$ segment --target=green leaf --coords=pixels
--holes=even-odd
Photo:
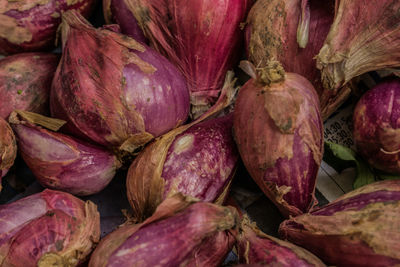
[[[331,142],[325,140],[325,146],[324,161],[328,163],[332,167],[339,173],[345,169],[351,167],[355,167],[356,171],[356,176],[353,183],[353,186],[355,189],[368,184],[372,183],[376,181],[375,177],[376,177],[371,167],[351,149],[347,147]]]
[[[350,167],[356,167],[355,160],[355,152],[348,148],[344,146],[333,143],[334,142],[325,141],[324,149],[324,153],[323,160],[327,163],[339,173],[345,169],[349,168]]]
[[[372,183],[376,181],[375,176],[371,168],[365,161],[358,157],[356,157],[356,177],[353,184],[353,188],[356,189],[365,185]]]

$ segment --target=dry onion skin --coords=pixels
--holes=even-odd
[[[59,56],[54,54],[37,52],[35,53],[22,53],[6,57],[0,60],[0,103],[7,103],[0,106],[0,116],[5,119],[16,109],[29,111],[42,114],[49,114],[49,97],[52,80],[59,61]]]
[[[100,217],[96,205],[89,201],[85,202],[67,193],[47,189],[39,193],[21,199],[11,203],[0,206],[0,216],[1,220],[0,227],[1,236],[0,245],[0,264],[3,266],[27,267],[25,266],[77,266],[85,261],[100,238]]]
[[[11,54],[24,52],[41,51],[49,50],[55,47],[55,42],[57,29],[61,21],[61,13],[70,10],[76,10],[86,17],[89,16],[97,0],[22,0],[18,1],[0,0],[0,54]]]
[[[398,215],[400,211],[400,180],[388,180],[370,184],[348,193],[323,207],[285,221],[280,225],[279,232],[283,238],[312,252],[327,264],[338,266],[398,266],[400,262],[400,219]]]

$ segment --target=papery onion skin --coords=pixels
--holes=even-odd
[[[0,257],[2,266],[50,266],[45,264],[53,261],[51,259],[60,261],[58,266],[76,266],[84,261],[100,238],[100,220],[96,205],[89,201],[85,202],[67,193],[47,189],[42,192],[32,195],[9,204],[0,206],[0,216],[1,220],[0,227],[1,236],[0,243]]]
[[[120,27],[122,33],[127,35],[133,38],[137,41],[144,43],[148,42],[147,40],[135,17],[134,18],[133,12],[129,10],[129,6],[126,4],[125,0],[103,0],[103,11],[106,22],[109,23],[116,22]]]
[[[233,114],[209,120],[195,124],[189,128],[181,131],[177,128],[175,133],[169,133],[145,148],[132,163],[127,174],[127,195],[134,212],[134,217],[140,221],[151,215],[162,200],[178,192],[204,201],[222,204],[226,196],[235,172],[239,156],[232,134]]]
[[[371,166],[386,172],[400,174],[400,106],[400,78],[395,78],[381,82],[362,96],[355,107],[353,115],[353,137],[358,151],[362,157],[366,159]]]
[[[353,78],[370,71],[400,66],[400,37],[399,16],[400,2],[396,0],[339,0],[336,7],[335,18],[324,44],[317,56],[317,67],[321,69],[322,79],[325,88],[333,90],[338,89],[348,83]]]
[[[189,94],[183,77],[176,68],[163,57],[151,49],[126,36],[103,29],[95,29],[81,16],[75,12],[68,12],[63,14],[63,55],[53,81],[50,99],[50,105],[52,116],[66,120],[69,132],[93,141],[106,147],[119,149],[128,146],[122,150],[132,150],[143,145],[152,139],[186,122],[189,110]]]
[[[308,211],[315,203],[314,191],[317,174],[322,158],[323,143],[322,124],[319,107],[318,97],[312,85],[302,76],[292,73],[286,73],[281,81],[267,85],[262,81],[251,79],[241,88],[236,101],[234,115],[234,136],[242,159],[246,168],[252,177],[263,191],[277,206],[283,215],[287,216],[291,215],[295,216]]]
[[[49,97],[52,80],[59,61],[59,56],[54,54],[46,53],[22,53],[6,57],[0,60],[0,100],[2,104],[0,107],[0,117],[7,119],[11,112],[17,109],[29,111],[42,114],[49,114]]]
[[[176,196],[164,201],[158,208],[154,215],[141,224],[137,225],[126,225],[108,235],[102,240],[92,256],[89,265],[90,267],[117,266],[131,266],[135,264],[142,266],[219,266],[232,248],[234,241],[233,231],[236,226],[238,218],[237,212],[231,207],[225,207],[203,202],[182,204],[176,203]]]
[[[38,180],[41,185],[48,188],[64,191],[76,195],[82,196],[94,194],[99,192],[109,184],[115,175],[116,171],[121,164],[113,154],[101,148],[60,133],[54,132],[35,126],[27,124],[13,124],[13,128],[17,136],[20,152],[25,162]]]
[[[57,29],[61,21],[61,13],[70,10],[77,10],[85,16],[89,16],[97,0],[82,0],[78,1],[68,0],[34,0],[12,1],[2,0],[0,4],[0,54],[10,54],[26,52],[50,50],[55,46],[55,42]]]
[[[4,119],[0,117],[0,190],[2,189],[1,182],[1,178],[5,176],[10,168],[14,163],[17,153],[17,147],[15,135],[10,126]]]
[[[400,221],[398,215],[400,211],[400,180],[388,180],[370,184],[348,193],[336,200],[321,208],[314,210],[310,213],[286,220],[280,225],[279,232],[282,237],[311,251],[329,265],[342,266],[397,266],[400,262]]]
[[[290,243],[268,235],[262,232],[255,224],[250,222],[249,218],[245,216],[241,223],[240,231],[237,237],[237,241],[236,245],[238,257],[240,263],[255,264],[261,264],[267,266],[285,266],[289,267],[294,266],[318,266],[322,267],[326,266],[315,256],[302,248]]]
[[[133,7],[135,17],[144,31],[152,46],[162,53],[183,72],[187,80],[190,93],[192,106],[191,115],[195,118],[205,112],[217,99],[223,85],[226,72],[233,67],[240,54],[241,45],[243,34],[240,27],[245,20],[248,11],[253,1],[249,0],[222,0],[218,1],[208,0],[197,0],[188,2],[184,0],[126,0],[129,6]]]
[[[331,113],[342,103],[342,99],[330,90],[324,88],[322,84],[320,71],[317,69],[316,64],[315,56],[320,50],[330,29],[334,16],[334,0],[322,1],[316,0],[308,1],[310,15],[309,19],[308,36],[308,41],[305,48],[301,48],[297,40],[297,32],[301,15],[301,11],[300,7],[303,0],[259,0],[254,4],[247,17],[246,32],[247,53],[250,61],[257,67],[263,67],[271,60],[278,60],[282,65],[285,71],[299,74],[305,77],[312,83],[320,98],[321,106],[321,112],[323,119],[328,118]],[[346,91],[346,98],[349,94],[350,90]]]

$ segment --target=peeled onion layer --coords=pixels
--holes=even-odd
[[[280,225],[279,232],[282,237],[311,251],[329,265],[342,266],[396,266],[400,264],[400,221],[398,215],[400,211],[400,180],[388,180],[370,184],[348,193],[323,207],[285,221]]]
[[[292,73],[285,73],[283,69],[278,62],[270,62],[267,67],[258,72],[258,77],[249,80],[240,90],[236,101],[234,115],[234,136],[242,159],[246,168],[252,177],[268,198],[275,203],[284,216],[296,216],[309,210],[316,202],[314,194],[317,174],[322,159],[323,147],[322,122],[317,94],[309,81],[300,75]]]
[[[76,195],[82,196],[94,194],[99,192],[109,184],[115,175],[116,171],[121,165],[116,156],[102,148],[69,136],[59,133],[50,131],[46,129],[23,120],[16,118],[17,114],[12,114],[12,126],[18,138],[18,143],[21,155],[23,159],[42,186],[67,192]]]
[[[163,57],[153,50],[124,35],[105,29],[95,29],[80,15],[75,12],[70,11],[63,14],[62,32],[63,54],[54,78],[50,100],[51,111],[53,116],[67,121],[67,130],[77,136],[91,140],[105,147],[131,152],[147,143],[152,139],[186,122],[189,110],[189,94],[183,77],[176,68]]]
[[[0,117],[0,192],[2,188],[1,182],[1,178],[5,176],[10,168],[13,166],[15,159],[17,155],[17,145],[15,136],[13,131],[8,123],[4,119]]]
[[[239,262],[249,264],[262,264],[262,266],[285,266],[289,267],[296,266],[318,266],[322,267],[326,265],[314,255],[304,249],[293,244],[268,235],[264,233],[257,227],[255,223],[250,221],[250,219],[245,215],[241,223],[236,245]]]
[[[117,23],[120,27],[122,33],[127,35],[133,38],[137,41],[146,44],[147,40],[134,15],[132,10],[130,10],[131,6],[128,6],[125,0],[103,0],[103,11],[105,19],[108,24],[113,23]]]
[[[324,44],[317,56],[317,67],[321,70],[322,80],[325,88],[332,90],[337,90],[345,85],[355,77],[368,72],[381,69],[400,66],[400,37],[399,16],[400,2],[395,0],[338,0],[337,7],[335,13],[335,18]]]
[[[175,64],[185,76],[190,93],[192,107],[191,112],[192,118],[197,118],[215,103],[222,88],[226,72],[232,68],[240,55],[241,44],[243,37],[241,26],[253,1],[247,0],[223,0],[219,1],[207,0],[197,0],[193,1],[177,0],[125,0],[126,5],[133,11],[135,17],[142,28],[151,45]]]
[[[2,237],[0,240],[0,261],[2,266],[48,266],[57,262],[59,266],[76,266],[84,262],[90,253],[94,246],[99,241],[100,235],[100,220],[96,205],[89,201],[85,202],[67,193],[47,189],[39,193],[35,194],[16,201],[12,203],[0,206],[0,232]]]
[[[232,124],[232,114],[216,119],[210,119],[213,115],[217,114],[232,102],[232,98],[235,90],[232,79],[233,73],[229,72],[219,100],[210,110],[197,120],[189,124],[184,125],[169,132],[148,145],[131,164],[127,176],[127,195],[134,212],[134,219],[142,221],[153,213],[162,200],[178,192],[207,201],[215,202],[220,204],[224,201],[235,171],[238,156],[231,132]]]
[[[354,110],[353,117],[353,137],[358,152],[369,164],[375,168],[386,172],[400,174],[400,162],[399,158],[400,154],[399,150],[400,146],[400,78],[396,78],[388,79],[379,83],[373,88],[366,92],[359,100]]]
[[[130,266],[136,264],[143,266],[219,266],[232,248],[234,241],[233,233],[238,219],[238,214],[234,208],[219,206],[214,204],[194,201],[184,197],[180,194],[176,194],[160,204],[154,214],[141,224],[123,226],[105,237],[94,252],[89,263],[89,267],[116,266]]]
[[[78,1],[64,0],[33,0],[11,1],[4,0],[0,6],[0,54],[9,54],[25,52],[50,50],[54,47],[57,29],[61,21],[61,13],[70,10],[74,10],[78,11],[85,16],[89,16],[96,2],[95,0],[82,0]]]
[[[22,53],[6,57],[0,60],[0,102],[3,103],[0,107],[0,117],[7,119],[11,112],[17,109],[21,110],[25,110],[42,114],[49,114],[49,98],[52,79],[58,64],[59,56],[48,53]]]

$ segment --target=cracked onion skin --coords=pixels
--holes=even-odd
[[[0,117],[0,192],[2,188],[1,183],[1,178],[5,176],[14,163],[17,153],[17,145],[15,136],[13,131],[8,123],[4,119]]]
[[[237,211],[232,207],[226,207],[204,202],[196,202],[179,194],[177,194],[161,203],[154,214],[141,224],[131,225],[125,225],[106,236],[100,243],[92,255],[89,263],[89,267],[139,266],[143,267],[164,266],[184,266],[215,267],[220,266],[233,246],[235,239],[234,235],[238,220]]]
[[[321,71],[322,82],[325,88],[332,90],[337,90],[345,85],[355,77],[370,71],[400,66],[400,29],[399,25],[400,17],[399,12],[400,6],[400,2],[396,0],[338,0],[337,7],[335,13],[335,18],[324,44],[317,56],[317,66]]]
[[[357,150],[363,158],[367,160],[370,165],[380,170],[391,173],[400,174],[400,105],[400,78],[396,77],[381,82],[373,88],[366,92],[359,100],[354,110],[353,117],[353,136]]]
[[[314,255],[304,249],[293,244],[268,235],[264,233],[245,215],[242,221],[237,239],[236,248],[239,260],[240,263],[247,264],[260,264],[260,266],[285,266],[290,267],[295,266],[310,267],[314,266],[325,267],[326,265]]]
[[[242,159],[251,176],[269,199],[274,202],[284,216],[296,216],[308,211],[316,202],[314,195],[317,174],[322,158],[323,147],[322,120],[320,114],[318,97],[311,83],[303,77],[294,73],[285,73],[279,62],[271,62],[260,72],[258,77],[249,80],[240,90],[236,101],[234,115],[234,136]]]
[[[191,117],[197,118],[212,106],[216,101],[223,86],[225,76],[228,70],[232,69],[239,58],[243,39],[243,34],[240,24],[244,22],[248,12],[254,0],[195,0],[191,1],[181,0],[125,0],[128,6],[131,6],[135,17],[143,30],[151,45],[177,66],[184,75],[187,81],[191,99]]]
[[[46,53],[22,53],[6,57],[0,60],[0,99],[1,103],[7,103],[0,106],[0,117],[7,119],[11,112],[17,109],[29,111],[42,114],[49,114],[49,97],[52,80],[59,61],[59,56],[54,54]]]
[[[63,14],[62,32],[63,54],[54,78],[50,98],[50,105],[52,116],[68,121],[65,130],[75,135],[92,141],[109,148],[131,152],[145,144],[155,137],[159,136],[184,123],[188,117],[189,107],[189,95],[184,78],[174,66],[163,57],[153,50],[124,35],[105,29],[95,29],[80,15],[75,12],[69,11]]]
[[[10,54],[26,52],[50,50],[55,47],[55,42],[57,29],[61,21],[61,13],[70,10],[76,10],[86,17],[89,16],[97,0],[28,0],[16,1],[0,0],[0,54]]]
[[[268,61],[273,60],[279,61],[287,72],[291,72],[299,74],[305,77],[312,83],[320,98],[322,118],[326,119],[337,106],[340,97],[323,87],[320,70],[316,66],[315,56],[320,51],[332,24],[334,16],[335,0],[324,1],[314,0],[309,1],[299,0],[259,0],[253,6],[249,13],[245,30],[246,32],[246,48],[249,59],[255,66],[262,67],[266,65]],[[307,26],[304,31],[298,31],[302,20]],[[303,10],[302,3],[307,2]],[[304,17],[302,11],[304,11]]]
[[[387,180],[370,184],[348,193],[323,207],[285,221],[280,225],[279,233],[283,238],[312,252],[329,265],[342,266],[398,266],[400,262],[400,220],[398,215],[400,211],[400,180]]]
[[[85,202],[67,193],[47,189],[39,193],[35,194],[16,201],[12,203],[0,206],[0,231],[1,235],[0,244],[0,262],[1,266],[27,267],[28,266],[77,266],[85,261],[100,238],[100,219],[96,205],[89,201]]]
[[[182,130],[176,129],[147,146],[132,163],[127,173],[127,195],[134,212],[134,217],[140,222],[152,214],[159,203],[168,197],[178,192],[208,202],[222,204],[225,199],[234,175],[239,157],[232,134],[233,113],[223,117],[212,119],[197,123],[188,128],[184,126]]]
[[[12,123],[12,126],[17,136],[20,154],[41,185],[48,188],[64,191],[79,196],[84,196],[97,193],[104,189],[111,181],[115,175],[116,171],[121,165],[116,156],[102,148],[66,135],[48,130],[44,128],[22,121]]]

